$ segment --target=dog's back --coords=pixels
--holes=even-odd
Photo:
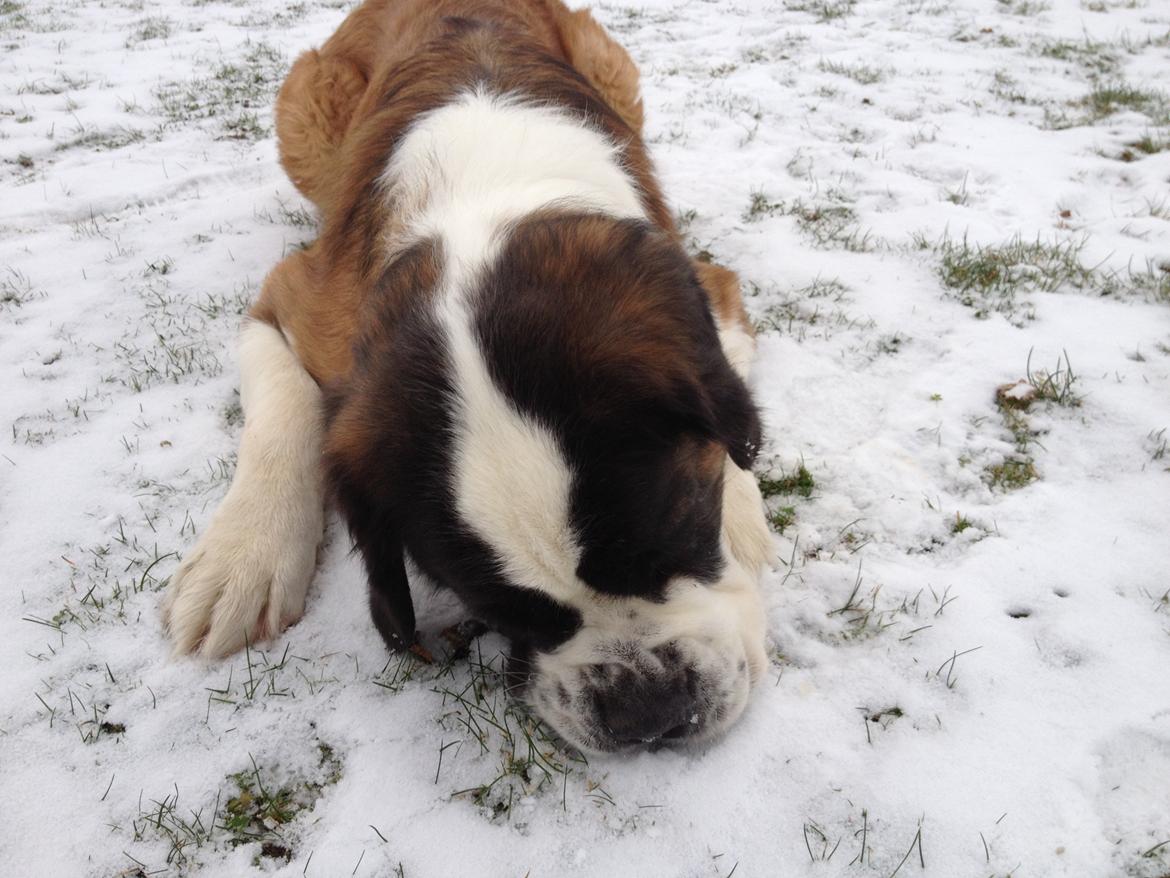
[[[339,167],[338,152],[348,132],[377,107],[404,66],[409,66],[425,53],[457,63],[458,51],[449,40],[481,29],[477,41],[484,74],[489,73],[493,54],[507,45],[525,44],[575,69],[600,95],[632,132],[640,136],[643,117],[637,70],[626,51],[597,24],[587,10],[570,11],[558,0],[372,0],[354,10],[321,49],[304,53],[290,71],[277,100],[277,125],[282,165],[304,194],[319,204],[326,198]]]
[[[293,66],[277,100],[277,128],[282,162],[295,184],[320,210],[322,236],[301,258],[291,259],[274,274],[252,313],[284,330],[289,340],[317,339],[312,346],[297,346],[297,353],[315,379],[323,383],[348,374],[357,313],[388,254],[387,247],[408,211],[382,197],[381,177],[400,140],[420,117],[475,89],[523,97],[533,103],[563,110],[604,136],[618,148],[622,165],[635,181],[647,219],[674,238],[673,218],[661,195],[639,133],[642,119],[637,72],[626,52],[597,25],[587,11],[571,12],[558,0],[476,1],[464,0],[373,0],[355,10],[321,49],[304,53]],[[491,130],[480,131],[485,142],[492,138]]]

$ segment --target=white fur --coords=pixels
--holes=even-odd
[[[389,241],[389,256],[410,240],[431,235],[441,237],[446,249],[448,273],[465,277],[488,262],[500,243],[500,233],[510,223],[541,208],[552,206],[606,213],[617,217],[646,218],[635,184],[621,166],[618,151],[604,136],[558,109],[529,105],[511,97],[470,92],[419,119],[398,147],[381,179],[382,188],[405,229],[405,241]]]
[[[743,568],[758,576],[773,560],[772,537],[766,522],[763,498],[753,473],[739,469],[728,456],[725,460],[724,472],[722,528],[726,547]]]
[[[572,476],[553,435],[515,410],[492,381],[458,309],[447,316],[448,340],[457,380],[460,427],[455,436],[456,503],[460,515],[497,554],[510,581],[518,585],[540,590],[565,603],[579,595],[581,585],[574,574],[580,554],[568,517]]]
[[[323,529],[323,484],[320,462],[323,429],[321,393],[277,329],[259,321],[249,321],[242,331],[239,346],[242,404],[246,418],[234,481],[203,536],[172,577],[164,604],[164,615],[177,652],[198,652],[210,657],[230,654],[244,646],[275,635],[301,616]]]

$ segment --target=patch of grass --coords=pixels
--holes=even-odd
[[[298,839],[292,828],[298,817],[311,811],[326,787],[336,783],[341,777],[343,763],[329,744],[317,741],[318,765],[305,776],[294,776],[279,786],[272,773],[263,771],[250,756],[251,768],[229,776],[226,802],[223,789],[217,792],[212,806],[181,807],[178,787],[160,799],[152,799],[139,806],[139,814],[131,823],[134,841],[157,839],[169,845],[165,864],[183,871],[198,864],[197,853],[201,848],[234,848],[246,845],[255,845],[254,867],[266,861],[291,862]]]
[[[764,218],[773,216],[784,211],[784,202],[772,202],[763,191],[755,191],[750,194],[749,205],[742,216],[744,222],[757,222]]]
[[[756,476],[762,496],[766,499],[782,495],[797,495],[806,499],[810,498],[815,486],[814,478],[802,462],[792,473],[775,476],[768,474]]]
[[[228,668],[227,678],[221,685],[207,687],[207,722],[211,721],[213,712],[226,706],[233,713],[251,705],[261,704],[270,698],[287,699],[306,693],[313,695],[338,681],[329,672],[329,657],[314,659],[291,655],[291,647],[286,643],[279,659],[265,651],[249,645],[245,645],[245,671],[239,673],[234,665]],[[220,460],[219,464],[223,467],[219,481],[229,481],[235,461]]]
[[[197,78],[184,82],[169,81],[160,85],[153,91],[160,111],[171,124],[184,124],[205,120],[219,121],[221,136],[230,139],[259,140],[269,135],[268,111],[286,68],[285,58],[279,50],[263,42],[248,42],[238,58],[215,65],[210,76]]]
[[[974,526],[972,522],[960,513],[956,512],[955,518],[951,525],[950,529],[952,534],[960,534]]]
[[[570,774],[587,764],[584,757],[558,740],[554,733],[523,704],[508,695],[504,656],[498,654],[486,660],[478,643],[465,664],[449,662],[437,669],[433,691],[442,696],[442,712],[438,720],[444,732],[436,757],[435,783],[466,748],[492,767],[492,777],[450,793],[452,797],[472,801],[487,820],[509,820],[512,807],[524,797],[560,791],[564,808]],[[597,783],[586,780],[587,795],[605,805],[614,802]]]
[[[864,85],[871,85],[881,81],[886,77],[886,70],[861,63],[850,65],[843,62],[838,62],[822,59],[818,62],[818,70],[846,77]]]
[[[944,199],[957,206],[967,206],[969,199],[967,187],[968,177],[965,173],[963,179],[958,186],[944,191]]]
[[[220,825],[229,835],[228,844],[233,847],[248,844],[261,844],[260,857],[291,859],[293,851],[281,829],[292,821],[302,812],[311,809],[325,787],[336,783],[342,775],[342,762],[330,745],[318,741],[319,760],[316,778],[277,787],[270,781],[266,787],[259,765],[252,759],[252,769],[232,775],[229,779],[235,787],[235,793],[225,804]]]
[[[61,94],[67,91],[74,91],[88,88],[92,82],[87,72],[79,77],[73,76],[65,72],[58,72],[53,80],[38,79],[26,81],[16,88],[17,95],[27,93],[44,96]]]
[[[795,507],[789,506],[780,506],[770,512],[768,516],[769,523],[776,532],[781,533],[795,522],[796,518],[796,512]]]
[[[1026,486],[1040,478],[1032,459],[1017,459],[1009,458],[1000,463],[989,466],[985,471],[985,480],[991,488],[1006,491],[1017,490]]]
[[[825,278],[817,277],[811,282],[794,290],[795,294],[807,299],[829,299],[838,303],[845,301],[849,288],[837,278]]]
[[[996,404],[1005,427],[1012,438],[1015,448],[1014,454],[984,469],[984,481],[994,489],[1009,491],[1020,489],[1037,480],[1039,475],[1032,457],[1032,446],[1037,444],[1040,433],[1032,427],[1029,416],[1032,407],[1038,403],[1069,408],[1080,407],[1083,400],[1074,388],[1077,380],[1067,353],[1063,353],[1052,370],[1042,369],[1033,370],[1031,366],[1032,354],[1030,350],[1026,365],[1026,379],[998,387],[996,391]]]
[[[104,380],[124,385],[136,393],[159,384],[201,380],[222,373],[221,350],[210,330],[212,322],[239,313],[244,303],[238,291],[231,295],[210,295],[194,300],[171,290],[169,274],[174,264],[163,259],[149,264],[143,273],[143,280],[133,285],[133,290],[141,297],[144,309],[143,318],[128,329],[121,339],[114,344],[115,360],[120,369]]]
[[[119,125],[110,129],[104,130],[79,131],[73,138],[58,143],[55,148],[58,152],[69,149],[79,148],[97,151],[109,151],[122,148],[129,145],[140,142],[145,139],[145,133],[139,129]]]
[[[165,860],[166,866],[181,869],[195,864],[195,852],[212,841],[215,816],[218,811],[218,796],[209,818],[205,819],[206,806],[197,810],[188,808],[180,809],[180,792],[176,785],[172,793],[168,793],[160,799],[149,799],[144,803],[140,802],[138,815],[132,822],[133,841],[142,841],[148,838],[160,840],[169,845]],[[138,873],[144,875],[144,863],[131,859],[140,866]]]
[[[883,334],[869,344],[876,355],[888,355],[892,356],[898,354],[901,350],[903,345],[907,343],[910,339],[899,332]]]
[[[990,91],[996,97],[1008,103],[1019,104],[1027,104],[1031,102],[1027,95],[1019,88],[1017,80],[1005,70],[999,70],[994,73],[992,85]]]
[[[1128,150],[1145,155],[1153,155],[1170,149],[1170,136],[1160,133],[1148,132],[1140,138],[1125,145]]]
[[[916,850],[920,869],[925,869],[925,861],[922,849],[922,818],[918,823],[916,831],[904,855],[895,863],[902,844],[875,843],[883,838],[885,827],[874,821],[867,809],[862,808],[859,815],[849,814],[843,818],[838,829],[829,829],[829,821],[817,821],[807,817],[803,825],[803,837],[811,863],[826,863],[837,857],[839,866],[834,871],[843,874],[843,869],[855,867],[872,874],[882,874],[890,878],[896,878]],[[867,738],[869,732],[867,719]]]
[[[26,11],[26,4],[12,0],[0,0],[0,31],[27,29],[30,25],[31,21]]]
[[[876,710],[866,707],[857,708],[863,715],[866,725],[867,743],[872,744],[872,730],[876,728],[886,732],[895,721],[904,717],[905,713],[898,705],[882,709]]]
[[[825,22],[841,18],[851,14],[856,4],[856,0],[785,0],[785,9],[789,11],[804,12],[814,15],[818,21]]]
[[[225,427],[229,429],[234,429],[243,425],[244,417],[242,406],[237,392],[232,401],[223,407],[221,414]]]
[[[309,9],[308,3],[297,2],[289,5],[284,9],[274,12],[253,10],[234,24],[239,27],[251,29],[264,29],[276,27],[288,27],[303,21]],[[340,8],[341,4],[337,2],[336,7]]]
[[[129,48],[143,42],[154,40],[167,39],[172,33],[173,23],[169,18],[158,16],[152,16],[139,21],[125,41],[125,46]]]
[[[854,252],[866,252],[874,249],[870,233],[859,228],[855,212],[851,206],[845,203],[828,201],[820,203],[807,204],[798,198],[787,208],[786,213],[795,217],[799,228],[820,248],[839,248]]]
[[[0,310],[18,308],[38,298],[44,297],[44,293],[35,287],[26,275],[18,269],[9,266],[6,273],[0,280]]]
[[[1048,401],[1060,406],[1074,408],[1082,405],[1082,398],[1072,389],[1078,379],[1073,370],[1067,352],[1063,352],[1053,370],[1040,369],[1033,371],[1031,367],[1031,350],[1026,365],[1027,382],[1035,390],[1035,399]]]
[[[1032,306],[1019,295],[1031,291],[1052,292],[1064,289],[1084,290],[1099,287],[1101,292],[1107,292],[1101,275],[1080,263],[1079,254],[1084,242],[1057,242],[1027,241],[1018,236],[1000,245],[972,245],[965,239],[957,241],[945,237],[938,248],[940,256],[939,277],[948,295],[974,310],[977,317],[985,318],[994,313],[1001,313],[1017,325],[1034,316]]]
[[[837,193],[830,192],[826,198],[811,203],[799,198],[789,201],[771,201],[765,193],[758,191],[752,193],[749,205],[743,216],[744,222],[757,222],[767,217],[779,215],[792,217],[796,220],[797,226],[816,246],[827,249],[839,248],[855,252],[868,252],[874,247],[870,232],[860,230],[855,212],[851,204]]]
[[[317,224],[316,218],[309,208],[305,206],[298,206],[290,207],[284,200],[277,199],[277,212],[275,216],[266,208],[259,209],[254,212],[257,217],[270,223],[287,225],[297,228],[314,228]]]
[[[192,302],[193,307],[209,319],[221,319],[225,317],[232,318],[242,316],[255,296],[255,288],[251,285],[246,283],[237,285],[230,293],[205,293]]]
[[[920,590],[912,596],[907,594],[900,598],[884,599],[881,584],[863,590],[864,583],[859,562],[856,576],[849,594],[843,604],[827,612],[828,618],[840,620],[842,627],[833,635],[846,643],[864,640],[889,632],[898,634],[898,642],[909,642],[921,632],[932,628],[932,623],[922,624],[925,618],[936,618],[942,615],[946,607],[956,599],[950,592],[949,586],[940,593],[932,589]],[[929,597],[924,593],[929,590]]]
[[[260,118],[255,112],[243,111],[226,119],[223,124],[224,137],[228,139],[254,141],[262,140],[272,131]]]
[[[1158,125],[1170,124],[1170,104],[1165,93],[1134,87],[1120,80],[1097,83],[1092,89],[1078,104],[1087,111],[1089,123],[1097,122],[1119,111],[1128,110],[1146,115]]]
[[[1100,13],[1106,13],[1114,9],[1135,9],[1144,8],[1147,4],[1148,0],[1113,0],[1113,3],[1108,0],[1081,0],[1081,6],[1088,11]]]
[[[1030,460],[1031,446],[1038,443],[1041,433],[1032,427],[1025,413],[1017,407],[1001,406],[1000,412],[1005,427],[1012,438],[1016,453],[1021,460]]]
[[[1170,304],[1170,261],[1155,263],[1151,261],[1143,271],[1131,271],[1116,280],[1119,289],[1150,301]]]
[[[46,626],[63,635],[73,631],[85,632],[103,623],[122,622],[135,618],[140,609],[136,606],[138,595],[159,590],[166,580],[161,571],[165,569],[164,561],[175,557],[174,552],[163,552],[158,545],[145,536],[140,538],[123,517],[118,516],[106,540],[86,546],[75,547],[61,556],[68,568],[68,584],[66,601],[47,619],[30,613],[23,620]],[[155,533],[153,520],[147,517],[145,523]]]
[[[1140,847],[1135,850],[1137,862],[1131,865],[1126,871],[1126,875],[1138,878],[1166,878],[1170,873],[1170,838],[1158,841],[1151,846],[1142,850],[1145,845],[1149,843],[1149,839]]]
[[[149,262],[148,261],[143,271],[143,276],[148,276],[152,274],[163,275],[169,274],[174,268],[175,263],[173,258],[168,256],[164,256]]]
[[[1000,11],[1009,14],[1025,17],[1037,15],[1051,9],[1050,4],[1039,0],[997,0]]]
[[[1118,71],[1121,63],[1121,56],[1118,48],[1111,44],[1092,40],[1087,34],[1084,39],[1079,41],[1056,39],[1046,39],[1032,44],[1031,51],[1040,57],[1056,60],[1075,65],[1079,67],[1092,77],[1101,77],[1113,75]]]
[[[1164,427],[1159,430],[1151,430],[1147,436],[1146,442],[1146,446],[1151,458],[1151,462],[1159,462],[1165,460],[1170,452],[1170,439],[1167,438],[1167,428]]]
[[[848,313],[842,306],[848,303],[848,289],[840,280],[818,278],[798,288],[779,290],[771,289],[766,291],[749,280],[745,286],[749,297],[768,303],[753,323],[758,332],[770,332],[785,333],[802,342],[811,332],[827,338],[840,329],[868,329],[873,327],[873,320],[861,320]]]

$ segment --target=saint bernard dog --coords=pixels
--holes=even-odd
[[[242,331],[239,354],[245,422],[233,484],[205,532],[170,580],[163,613],[177,652],[219,657],[279,633],[302,615],[329,498],[338,506],[365,564],[373,623],[391,649],[412,648],[417,632],[404,556],[433,583],[455,592],[476,619],[510,639],[509,681],[539,716],[578,749],[595,752],[713,738],[737,720],[765,666],[765,617],[759,583],[772,546],[752,466],[760,440],[760,422],[745,382],[755,342],[734,273],[687,257],[641,139],[642,108],[635,65],[586,11],[571,12],[557,0],[365,0],[322,48],[299,57],[278,95],[276,114],[281,162],[298,188],[320,211],[320,237],[271,271]]]

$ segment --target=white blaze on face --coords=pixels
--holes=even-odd
[[[493,383],[459,308],[449,308],[444,316],[448,331],[449,354],[457,388],[454,464],[454,489],[459,516],[495,553],[511,583],[540,591],[566,604],[576,603],[584,586],[575,575],[580,553],[570,523],[570,499],[573,477],[553,434],[517,411]]]

